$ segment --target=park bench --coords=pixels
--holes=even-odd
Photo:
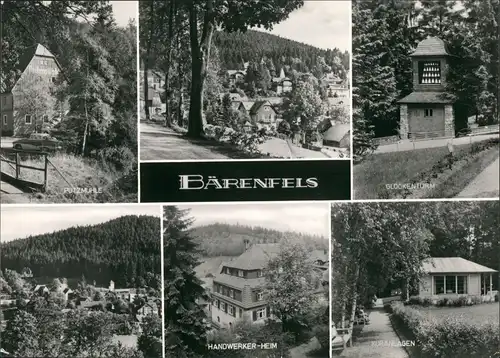
[[[331,334],[332,336],[332,351],[345,350],[348,346],[352,346],[352,325],[348,325],[349,328],[336,328],[334,323],[332,326]]]

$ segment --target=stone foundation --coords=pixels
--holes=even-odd
[[[399,133],[401,140],[405,140],[408,139],[408,106],[405,104],[401,104],[400,107],[400,118],[399,129]]]
[[[449,105],[445,105],[444,122],[445,120],[445,136],[448,137],[454,137],[455,135],[454,116],[453,109],[452,105],[447,104]]]

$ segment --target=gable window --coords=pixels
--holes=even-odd
[[[31,115],[25,115],[25,124],[30,124],[32,123],[32,119]]]
[[[3,125],[7,125],[7,115],[3,115]]]
[[[262,301],[263,299],[263,294],[262,292],[258,292],[257,295],[257,301]]]
[[[238,270],[238,276],[240,277],[244,277],[244,273],[243,270]]]
[[[424,112],[424,116],[427,117],[432,117],[433,115],[433,109],[425,109]]]
[[[429,61],[427,62],[419,62],[419,84],[441,84],[441,69],[439,61]]]
[[[257,272],[257,277],[262,277],[262,272],[263,271],[259,270]]]

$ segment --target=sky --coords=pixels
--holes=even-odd
[[[105,205],[101,204],[94,206],[82,206],[73,204],[66,206],[51,206],[12,207],[4,206],[1,210],[0,226],[1,230],[0,237],[1,242],[5,242],[20,238],[24,238],[30,235],[34,235],[52,232],[69,228],[74,226],[91,225],[102,223],[112,219],[127,215],[152,215],[160,217],[160,206],[156,205]]]
[[[113,13],[116,21],[119,26],[126,26],[128,23],[130,18],[136,19],[136,24],[137,22],[138,1],[111,1],[113,9]]]
[[[223,203],[225,204],[179,205],[180,208],[186,209],[190,209],[190,216],[194,217],[195,221],[193,226],[198,226],[215,223],[238,224],[252,226],[256,226],[283,231],[289,231],[306,233],[323,236],[328,239],[330,224],[330,211],[328,203],[277,203],[255,204],[251,203],[239,204]]]
[[[351,51],[350,26],[350,21],[351,1],[347,0],[306,0],[304,6],[292,12],[286,20],[274,26],[273,30],[269,31],[257,28],[254,30],[264,31],[290,39],[325,49],[339,48],[342,51]]]

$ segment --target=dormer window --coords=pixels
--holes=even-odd
[[[240,277],[244,277],[244,273],[243,270],[238,270],[238,276]]]
[[[262,277],[262,272],[263,271],[259,270],[257,272],[257,277]]]
[[[441,67],[439,61],[423,61],[419,63],[419,84],[441,84]]]

